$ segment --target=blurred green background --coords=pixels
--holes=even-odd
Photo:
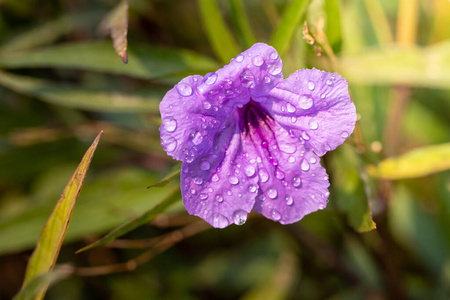
[[[21,288],[27,262],[48,216],[86,150],[100,130],[104,132],[74,211],[70,226],[57,262],[75,266],[75,274],[51,287],[44,299],[381,299],[450,299],[450,38],[450,2],[446,0],[197,0],[130,0],[128,16],[128,65],[124,65],[115,51],[107,29],[115,26],[123,6],[112,0],[2,0],[0,8],[0,299],[11,299]],[[323,161],[331,180],[329,204],[326,209],[309,215],[296,224],[283,226],[252,213],[245,225],[215,230],[198,218],[187,215],[180,200],[152,221],[106,246],[75,254],[77,250],[95,241],[111,230],[151,209],[178,188],[179,183],[176,179],[163,187],[145,188],[161,179],[177,165],[159,146],[159,101],[174,84],[187,75],[214,71],[257,41],[269,43],[279,51],[283,60],[285,76],[300,68],[311,67],[338,72],[347,78],[359,121],[353,135],[338,149],[325,155]]]

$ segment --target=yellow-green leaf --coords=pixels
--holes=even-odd
[[[368,166],[368,172],[371,176],[386,179],[400,179],[420,177],[439,172],[450,169],[450,143],[444,143],[444,144],[429,146],[413,150],[396,158],[389,158],[382,161],[376,166],[372,165]]]
[[[74,206],[78,197],[85,178],[86,174],[102,133],[101,131],[83,157],[77,169],[63,191],[63,192],[46,223],[35,249],[28,263],[24,282],[24,286],[38,276],[49,271],[54,265],[59,254],[60,248],[67,231]],[[37,299],[42,299],[45,293],[46,287],[44,286],[38,294]]]
[[[101,25],[102,31],[109,32],[113,41],[113,45],[116,52],[125,64],[128,64],[127,43],[128,19],[128,6],[129,8],[128,0],[122,0],[119,4],[104,20]]]

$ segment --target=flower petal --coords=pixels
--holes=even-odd
[[[347,82],[339,74],[326,72],[314,69],[310,70],[305,69],[295,72],[272,89],[269,93],[272,97],[263,103],[264,107],[271,113],[274,119],[293,135],[299,138],[302,143],[304,142],[306,147],[312,149],[317,155],[322,156],[327,152],[334,149],[345,141],[353,131],[356,120],[356,109],[349,95]]]
[[[254,153],[249,153],[246,149],[251,149],[245,140],[241,140],[241,134],[235,118],[231,121],[222,133],[217,136],[214,142],[214,154],[202,156],[190,163],[182,163],[181,183],[184,205],[189,213],[201,217],[216,228],[223,228],[233,223],[241,225],[246,221],[247,215],[253,208],[258,189],[257,184],[256,167],[248,163],[249,157],[253,157]]]
[[[254,209],[268,218],[286,224],[298,221],[305,215],[314,211],[325,208],[328,196],[329,181],[324,168],[320,165],[319,158],[312,151],[305,148],[299,141],[297,137],[291,135],[285,128],[281,126],[257,103],[252,102],[242,109],[246,126],[243,140],[249,140],[255,149],[251,152],[256,153],[256,160],[258,164],[259,190]]]

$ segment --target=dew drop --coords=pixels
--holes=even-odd
[[[271,78],[269,76],[265,76],[264,79],[264,83],[268,84],[269,83],[271,82]]]
[[[281,215],[277,210],[273,209],[271,213],[271,218],[276,221],[279,221],[281,219]]]
[[[288,206],[292,206],[294,202],[294,201],[293,197],[289,195],[286,195],[285,199],[286,203]]]
[[[325,93],[322,93],[320,97],[321,99],[325,99],[326,96]]]
[[[288,162],[290,163],[294,163],[296,161],[295,157],[291,156],[288,158]]]
[[[165,151],[169,153],[174,151],[176,149],[177,145],[177,140],[172,137],[170,137],[166,139],[163,139],[162,144],[163,148],[164,146]]]
[[[234,185],[238,184],[239,183],[239,179],[235,176],[231,176],[229,179],[229,182]]]
[[[331,149],[331,147],[327,144],[326,143],[325,147],[324,147],[326,151],[330,151]]]
[[[280,64],[274,64],[276,65],[271,65],[269,68],[269,73],[274,76],[279,75],[282,71],[282,65]]]
[[[213,227],[218,228],[224,228],[228,226],[229,224],[229,223],[228,219],[224,216],[218,213],[213,215]]]
[[[208,194],[204,193],[201,193],[199,196],[200,199],[202,200],[206,200],[208,198]]]
[[[328,86],[332,86],[333,85],[333,81],[330,79],[329,78],[326,82],[326,83]]]
[[[277,198],[278,194],[277,190],[274,188],[272,188],[267,191],[267,195],[269,198],[273,199]]]
[[[200,168],[205,171],[210,169],[210,163],[207,161],[205,161],[201,163]]]
[[[197,193],[198,192],[194,189],[190,189],[190,193],[193,195],[196,195]]]
[[[301,164],[301,168],[303,171],[307,171],[311,168],[310,167],[309,163],[305,160],[303,160]]]
[[[317,160],[316,159],[315,157],[311,157],[310,159],[310,163],[315,164]]]
[[[273,51],[270,55],[270,59],[275,60],[277,60],[279,57],[278,53],[275,51]]]
[[[301,188],[302,184],[302,181],[300,177],[296,176],[295,175],[292,179],[292,183],[294,187],[299,188]]]
[[[329,178],[328,174],[327,176],[326,174],[324,177],[324,180],[328,180]]]
[[[194,177],[194,183],[198,185],[201,185],[203,183],[203,179],[199,177]]]
[[[297,110],[296,109],[291,103],[287,103],[287,111],[291,113],[293,113]]]
[[[214,174],[211,179],[213,182],[218,182],[220,178],[219,177],[217,174]]]
[[[241,210],[238,210],[234,212],[233,216],[233,220],[236,225],[242,225],[246,222],[247,218],[247,213],[245,211]]]
[[[307,83],[307,85],[308,89],[312,91],[313,89],[314,91],[315,86],[314,82],[310,81]]]
[[[281,151],[285,152],[286,153],[291,154],[295,153],[295,152],[297,149],[295,144],[280,144],[279,146]]]
[[[215,196],[215,199],[220,203],[222,203],[224,199],[222,195],[218,194]]]
[[[248,190],[252,193],[256,192],[257,188],[257,187],[253,185],[249,185],[248,188]]]
[[[303,96],[300,96],[298,104],[299,107],[305,110],[311,108],[313,105],[313,99],[309,96],[305,95],[301,95]]]
[[[164,119],[164,121],[162,122],[164,129],[168,132],[173,132],[175,131],[177,127],[177,123],[176,120],[171,117]]]
[[[211,107],[211,103],[207,101],[203,101],[203,108],[206,109],[210,109]]]
[[[244,167],[244,174],[249,177],[253,176],[256,172],[255,168],[251,165],[248,165]]]
[[[294,123],[298,120],[297,119],[296,117],[292,117],[291,120],[292,123]]]
[[[269,177],[269,173],[263,168],[262,167],[259,171],[259,175],[260,181],[264,183],[268,181]]]
[[[349,137],[349,133],[345,131],[344,130],[341,134],[341,137],[344,138],[348,138]]]
[[[196,133],[191,134],[192,139],[192,143],[195,145],[199,145],[203,140],[203,137],[200,132],[196,132]]]
[[[217,74],[212,72],[211,73],[207,73],[204,78],[204,83],[208,85],[211,85],[215,83],[217,79]]]
[[[240,54],[236,56],[235,59],[236,62],[240,63],[244,60],[244,56]]]
[[[276,174],[276,178],[280,180],[284,179],[285,177],[285,173],[279,170],[278,170],[274,173]]]
[[[187,84],[183,83],[180,83],[176,85],[176,88],[179,94],[182,96],[186,97],[192,95],[193,91],[191,86]]]
[[[307,141],[311,138],[310,137],[305,130],[303,133],[302,131],[302,138]]]
[[[316,121],[312,121],[310,124],[310,129],[315,130],[317,130],[319,126],[318,122]]]
[[[261,56],[257,55],[254,58],[253,56],[252,62],[254,66],[259,67],[264,63],[264,59]]]

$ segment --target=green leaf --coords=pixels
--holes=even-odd
[[[70,276],[73,272],[73,268],[69,266],[60,265],[62,266],[57,266],[53,269],[34,278],[25,285],[13,299],[14,300],[31,300],[36,298],[43,289],[56,283]]]
[[[22,50],[33,48],[51,43],[63,35],[68,33],[76,29],[85,29],[92,30],[104,12],[90,12],[79,13],[68,15],[64,15],[54,20],[45,23],[39,26],[35,25],[32,29],[20,34],[15,35],[12,39],[2,45],[0,49],[0,53],[10,53]]]
[[[178,187],[168,195],[164,200],[148,211],[139,217],[128,222],[120,226],[112,231],[106,235],[101,239],[79,250],[75,253],[79,253],[99,246],[104,245],[125,234],[133,230],[138,227],[143,225],[151,221],[159,214],[165,211],[172,205],[181,199],[180,189]]]
[[[360,54],[354,54],[343,57],[339,60],[339,71],[350,83],[354,83],[369,85],[408,85],[422,87],[446,89],[450,89],[450,42],[446,42],[424,48],[408,47],[400,47],[390,46],[373,50],[365,50]]]
[[[122,112],[146,112],[159,113],[159,103],[163,96],[165,91],[164,89],[156,89],[152,90],[146,89],[129,93],[113,90],[88,88],[81,86],[65,86],[46,80],[12,74],[0,71],[0,84],[16,92],[41,99],[51,103],[68,107],[97,111]]]
[[[230,59],[237,55],[240,51],[232,35],[228,29],[222,16],[219,8],[215,0],[198,0],[198,2],[200,13],[208,38],[217,57],[224,63],[229,63]]]
[[[450,143],[444,143],[444,144],[429,146],[416,149],[395,158],[389,158],[382,161],[376,166],[372,165],[368,167],[368,171],[371,176],[380,178],[393,180],[398,179],[413,178],[420,177],[450,169]]]
[[[66,44],[43,49],[7,54],[0,54],[0,66],[4,68],[31,68],[35,67],[42,68],[46,67],[78,69],[83,70],[101,72],[124,75],[146,79],[153,79],[188,72],[192,74],[197,73],[204,73],[218,68],[218,64],[209,58],[186,50],[175,50],[159,48],[147,46],[134,46],[133,49],[128,49],[128,58],[130,62],[128,65],[124,65],[117,56],[110,43],[87,42],[87,43]]]
[[[332,48],[335,53],[339,53],[341,49],[342,38],[341,25],[341,15],[340,11],[341,7],[341,0],[325,0],[324,7],[325,12],[326,16],[326,22],[325,33],[329,44]]]
[[[177,164],[173,169],[172,171],[167,174],[164,178],[158,181],[158,182],[147,187],[147,189],[154,187],[161,187],[165,186],[169,183],[174,179],[179,177],[181,172],[181,164]]]
[[[82,159],[80,164],[67,185],[45,225],[35,249],[28,263],[27,269],[25,274],[24,285],[28,283],[33,279],[51,269],[55,263],[68,228],[74,206],[77,200],[84,182],[85,177],[94,153],[99,142],[102,132],[100,132]],[[46,287],[40,290],[36,299],[42,299],[45,293]]]
[[[73,242],[88,236],[103,234],[117,227],[131,219],[139,216],[165,199],[173,190],[179,186],[178,182],[173,181],[163,188],[152,189],[150,193],[146,188],[149,182],[155,182],[162,176],[147,169],[128,168],[122,166],[116,170],[112,169],[107,172],[93,174],[89,181],[84,184],[82,195],[78,200],[72,216],[71,223],[64,242]],[[40,189],[35,191],[30,195],[23,195],[24,198],[30,200],[24,207],[15,213],[0,217],[0,254],[11,253],[30,249],[36,244],[40,231],[52,209],[54,204],[45,202],[50,197],[48,187],[60,183],[55,178],[67,177],[74,170],[68,166],[64,172],[56,168],[49,170],[39,178]],[[167,209],[165,213],[170,214],[184,212],[184,207],[181,201]],[[58,197],[65,183],[63,182],[58,185],[62,188],[54,193],[54,197]]]
[[[331,197],[335,197],[337,201],[330,200],[330,202],[336,203],[339,210],[345,213],[349,224],[358,232],[365,232],[376,228],[376,224],[372,220],[370,205],[370,192],[365,174],[361,170],[359,158],[355,152],[354,149],[344,144],[334,151],[331,157],[331,165],[332,177],[331,187],[337,190],[335,192],[331,191]]]
[[[272,36],[271,44],[279,53],[282,57],[286,52],[291,42],[292,38],[300,23],[307,8],[312,0],[292,0],[285,8],[280,22]]]
[[[251,28],[249,20],[245,10],[244,4],[242,0],[231,0],[230,3],[232,11],[232,15],[233,19],[236,24],[241,36],[242,36],[245,46],[245,48],[250,48],[257,41],[255,37]]]

